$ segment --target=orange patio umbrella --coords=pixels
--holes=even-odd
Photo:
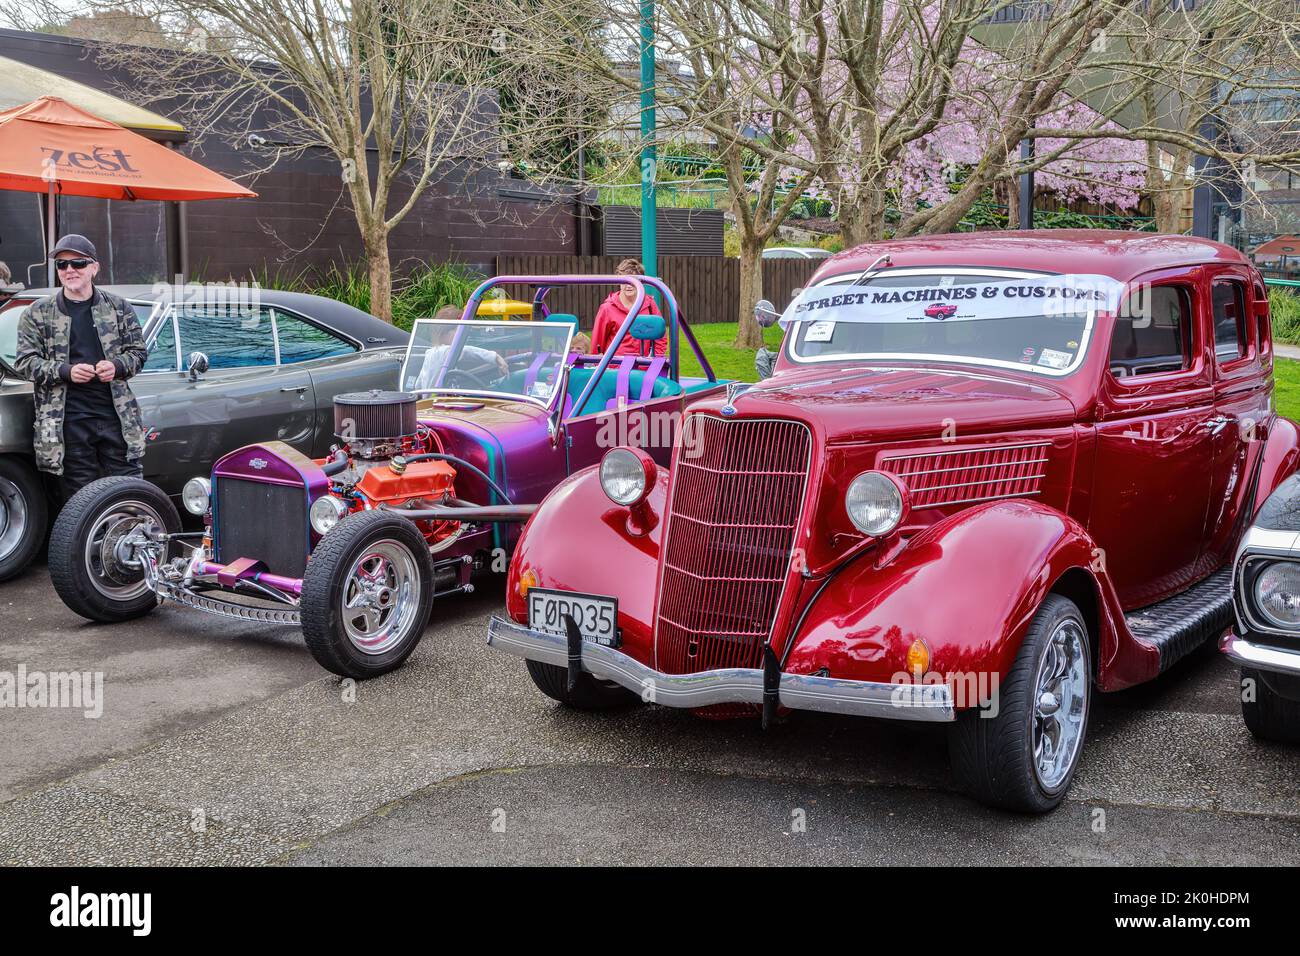
[[[46,96],[0,113],[0,190],[49,192],[49,246],[54,242],[54,197],[60,194],[120,200],[151,200],[174,201],[256,197],[255,193],[171,149],[96,116],[57,97]]]

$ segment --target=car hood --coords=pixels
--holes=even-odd
[[[749,389],[734,399],[735,411],[747,417],[795,417],[821,430],[829,444],[909,438],[920,433],[937,434],[950,420],[962,434],[1068,424],[1076,419],[1076,409],[1067,396],[1048,383],[1040,384],[1013,376],[945,368],[864,367],[859,365],[787,369]],[[695,408],[720,408],[726,401],[701,401]]]
[[[528,401],[478,397],[459,398],[447,396],[422,400],[417,407],[418,420],[435,430],[448,453],[461,457],[490,474],[508,490],[516,503],[532,503],[540,500],[563,472],[563,453],[550,439],[546,410]],[[489,500],[485,489],[474,488],[471,481],[471,499],[483,503]],[[458,477],[458,493],[463,493]],[[559,474],[555,474],[558,455]]]

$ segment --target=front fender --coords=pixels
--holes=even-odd
[[[1144,648],[1122,641],[1115,623],[1122,620],[1118,602],[1103,573],[1094,572],[1096,546],[1082,525],[1065,514],[1036,502],[1008,499],[963,510],[927,528],[885,559],[869,552],[838,571],[817,593],[788,646],[784,670],[807,675],[824,671],[830,677],[883,682],[906,679],[908,648],[921,639],[929,649],[931,675],[1004,678],[1017,653],[1028,626],[1043,597],[1065,580],[1072,598],[1086,605],[1082,609],[1099,634],[1101,684],[1133,667],[1141,675],[1152,668]]]
[[[604,494],[599,481],[599,465],[576,472],[554,488],[525,526],[510,565],[507,584],[507,611],[516,622],[528,624],[526,602],[519,592],[520,575],[530,570],[536,586],[614,596],[618,601],[618,624],[622,632],[621,650],[646,664],[653,660],[654,603],[669,471],[659,466],[654,486],[646,501],[649,528],[640,534],[628,508],[616,505]]]
[[[1295,472],[1300,464],[1300,429],[1290,420],[1278,415],[1268,433],[1254,503],[1256,516],[1272,492],[1284,481]]]

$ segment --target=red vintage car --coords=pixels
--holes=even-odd
[[[780,318],[786,337],[772,378],[688,408],[669,469],[632,447],[618,447],[553,490],[527,525],[510,567],[506,617],[490,623],[489,644],[527,659],[528,671],[543,693],[579,709],[641,701],[708,711],[744,709],[770,720],[784,709],[948,722],[955,780],[980,801],[1022,811],[1045,812],[1062,801],[1081,758],[1094,691],[1116,691],[1155,678],[1226,627],[1231,617],[1231,557],[1259,505],[1298,466],[1297,427],[1274,413],[1269,306],[1260,273],[1232,247],[1192,238],[1091,230],[960,235],[869,244],[830,258]],[[959,306],[942,322],[924,314],[933,302]]]

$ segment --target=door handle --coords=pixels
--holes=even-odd
[[[301,395],[305,393],[308,387],[304,385],[305,386],[287,387],[282,387],[278,390],[282,393],[297,393]]]
[[[1218,435],[1232,420],[1226,416],[1216,416],[1207,420],[1203,423],[1203,427],[1207,429],[1211,435]]]

